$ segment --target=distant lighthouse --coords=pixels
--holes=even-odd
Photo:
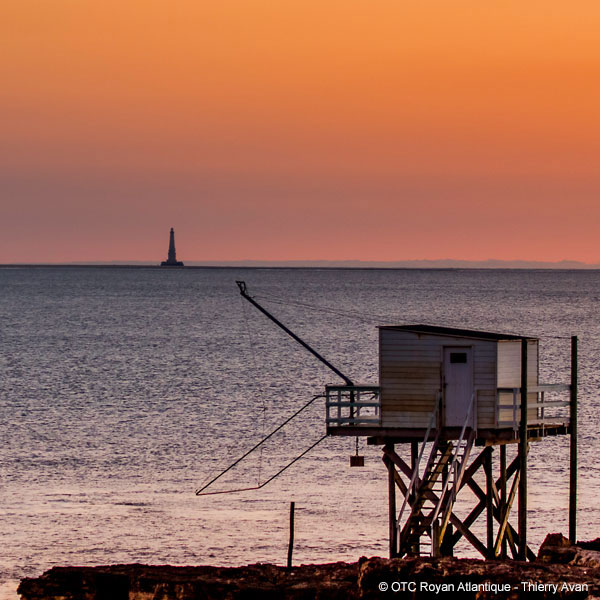
[[[184,263],[180,261],[177,261],[176,255],[174,234],[174,230],[172,227],[170,230],[168,257],[166,261],[161,262],[161,266],[174,267],[180,267],[184,266]]]

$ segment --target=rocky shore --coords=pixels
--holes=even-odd
[[[463,598],[467,599],[558,598],[600,598],[600,539],[572,546],[560,533],[547,536],[535,562],[497,561],[449,558],[412,558],[400,559],[362,558],[356,563],[337,563],[298,566],[291,569],[270,564],[258,564],[234,568],[203,566],[192,567],[125,565],[90,567],[55,567],[37,578],[23,579],[18,590],[23,600],[339,600],[395,598]]]

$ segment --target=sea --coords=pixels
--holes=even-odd
[[[249,294],[356,383],[378,383],[378,325],[423,323],[540,337],[540,379],[544,384],[569,382],[570,336],[579,335],[579,466],[578,539],[592,539],[600,536],[600,479],[598,434],[600,427],[600,270],[457,270],[194,268],[69,267],[0,267],[0,598],[14,600],[19,579],[38,576],[53,566],[128,563],[235,566],[260,562],[287,563],[290,501],[295,503],[294,564],[357,560],[361,556],[388,555],[388,482],[380,448],[358,439],[358,451],[365,459],[365,468],[350,468],[349,457],[357,452],[356,438],[326,438],[267,485],[262,484],[325,435],[325,402],[318,398],[260,447],[204,490],[226,493],[198,497],[195,493],[324,389],[324,385],[343,381],[242,297],[235,282],[245,280]],[[529,457],[529,541],[535,552],[548,532],[568,532],[569,437],[560,436],[533,443]],[[457,512],[469,513],[477,500],[467,491],[458,496]],[[479,556],[467,542],[457,545],[459,556]],[[472,530],[485,540],[482,522]]]

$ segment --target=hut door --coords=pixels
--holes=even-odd
[[[473,378],[472,349],[468,347],[444,347],[444,388],[445,410],[445,427],[463,427],[473,392]],[[472,426],[473,416],[472,410],[469,426]]]

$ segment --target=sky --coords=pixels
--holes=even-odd
[[[165,260],[170,226],[176,230],[178,257],[182,260],[349,260],[386,261],[451,258],[469,260],[499,259],[600,261],[600,40],[600,3],[595,0],[505,0],[496,3],[477,0],[172,0],[1,0],[0,13],[0,263]]]

